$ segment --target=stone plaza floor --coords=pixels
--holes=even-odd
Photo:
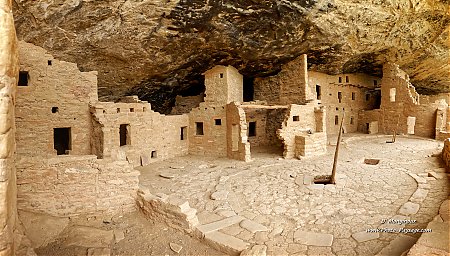
[[[386,143],[392,137],[360,134],[344,134],[339,156],[336,185],[311,184],[313,176],[331,174],[336,138],[329,138],[328,154],[301,159],[282,159],[277,155],[260,149],[252,155],[253,161],[248,163],[222,158],[191,156],[179,157],[155,163],[145,167],[137,167],[141,172],[140,183],[154,194],[164,193],[188,200],[191,207],[196,209],[200,225],[196,228],[204,232],[212,232],[211,240],[228,241],[237,247],[244,246],[263,245],[269,255],[399,255],[414,244],[421,233],[385,232],[365,232],[373,228],[416,228],[423,229],[438,213],[439,207],[449,194],[449,180],[442,163],[436,155],[442,148],[443,143],[411,136],[398,136],[396,143]],[[381,222],[386,219],[411,220],[416,223],[398,225]],[[377,165],[364,164],[364,159],[380,159]]]

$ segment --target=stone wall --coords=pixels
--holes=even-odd
[[[101,158],[110,158],[114,160],[127,160],[135,166],[146,165],[155,161],[188,154],[189,137],[187,135],[189,131],[189,123],[187,115],[176,115],[170,116],[162,115],[151,110],[150,104],[140,101],[132,103],[124,103],[100,102],[91,107],[91,111],[93,116],[93,132],[95,135],[92,142],[94,153]],[[126,138],[121,145],[121,125],[125,126],[126,131],[123,131]],[[185,133],[183,139],[181,132]]]
[[[226,135],[227,141],[227,154],[228,158],[245,161],[251,161],[250,143],[248,141],[248,130],[246,116],[244,109],[236,103],[231,103],[226,106],[227,131]]]
[[[436,140],[444,140],[448,138],[450,138],[450,107],[445,102],[445,104],[441,102],[441,103],[438,107],[438,109],[436,115]]]
[[[189,136],[189,153],[197,155],[226,156],[227,154],[227,127],[228,121],[226,117],[226,109],[225,105],[221,106],[210,106],[205,103],[201,103],[199,108],[193,109],[189,114],[189,126],[190,128],[188,138]]]
[[[14,20],[12,14],[12,6],[11,1],[0,1],[0,99],[0,228],[0,255],[15,255],[17,246],[19,242],[14,240],[14,233],[18,225],[17,217],[16,198],[16,172],[14,164],[15,138],[14,110],[16,87],[19,73],[18,56],[18,48],[14,25]]]
[[[205,102],[209,105],[225,105],[231,102],[243,102],[243,77],[238,71],[238,70],[231,66],[222,66],[218,65],[204,73],[205,77]]]
[[[377,97],[380,97],[379,92],[374,89],[381,84],[381,79],[376,77],[358,73],[353,74],[328,75],[323,73],[310,71],[309,74],[309,85],[315,96],[326,108],[327,112],[326,125],[329,134],[338,134],[340,121],[345,110],[344,131],[346,133],[358,131],[359,122],[358,121],[358,113],[362,110],[370,110],[375,108],[377,103]]]
[[[121,214],[135,210],[138,185],[138,177],[140,173],[132,168],[128,162],[124,161],[98,160],[96,156],[60,156],[46,159],[23,158],[17,163],[18,189],[18,208],[25,211],[45,213],[54,216],[61,217],[74,216],[82,214],[94,215],[105,214]]]
[[[192,109],[199,107],[200,103],[203,102],[204,98],[204,94],[199,94],[201,95],[193,96],[188,96],[184,97],[180,96],[177,96],[175,102],[175,106],[172,108],[171,115],[176,115],[185,114],[189,113]]]
[[[297,104],[304,104],[308,101],[314,98],[313,94],[310,90],[308,84],[307,59],[306,55],[301,55],[296,59],[282,66],[282,70],[277,75],[264,78],[257,78],[254,82],[254,99],[267,101],[268,104],[282,105]]]
[[[320,133],[326,133],[326,129],[324,119],[326,115],[326,110],[322,107],[318,107],[318,105],[314,103],[309,103],[306,105],[290,105],[286,116],[281,128],[278,132],[278,135],[283,142],[284,146],[284,150],[283,155],[286,158],[291,158],[295,157],[296,153],[296,136],[303,136],[307,134]],[[325,141],[319,140],[326,145],[326,139]]]
[[[450,139],[446,139],[444,142],[444,146],[443,150],[442,155],[443,160],[448,170],[450,171]]]
[[[248,135],[248,140],[250,143],[251,147],[264,146],[279,146],[283,145],[277,135],[277,130],[281,128],[282,123],[286,114],[287,107],[283,106],[275,106],[249,105],[241,105],[245,112],[247,125],[249,128],[250,122],[255,122],[256,130],[254,136]]]
[[[16,115],[17,131],[16,135],[18,155],[50,156],[58,154],[55,149],[59,141],[54,142],[54,128],[70,128],[69,142],[70,154],[79,155],[86,155],[91,154],[90,144],[91,132],[91,118],[89,110],[89,102],[97,102],[97,72],[80,72],[76,64],[57,60],[50,55],[42,48],[23,42],[19,42],[21,81],[22,86],[18,86],[16,106]],[[24,85],[27,79],[27,86]]]

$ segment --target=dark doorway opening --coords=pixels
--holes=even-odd
[[[380,109],[381,107],[381,91],[377,90],[378,91],[375,91],[374,95],[375,99],[374,104],[374,109]]]
[[[57,152],[57,155],[65,155],[69,154],[69,150],[71,150],[71,128],[54,128],[54,148]]]
[[[244,102],[254,101],[254,78],[252,77],[244,77],[243,82],[243,98]]]
[[[120,132],[119,130],[120,136],[120,146],[122,146],[129,145],[130,143],[129,128],[129,124],[121,124],[120,127]]]
[[[196,135],[204,135],[203,122],[197,122],[195,123],[196,125]]]
[[[256,122],[249,122],[248,132],[248,136],[251,137],[257,136],[256,135]]]
[[[181,127],[180,134],[180,138],[181,140],[185,140],[187,136],[187,127]]]
[[[321,86],[320,85],[316,85],[316,90],[317,100],[321,100]]]
[[[29,75],[28,71],[20,71],[19,73],[19,77],[18,86],[28,86]]]

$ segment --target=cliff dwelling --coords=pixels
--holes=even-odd
[[[450,87],[448,62],[442,63],[437,53],[424,61],[421,51],[408,55],[398,41],[394,53],[387,49],[366,52],[351,43],[350,37],[340,47],[315,38],[322,33],[332,34],[324,24],[332,22],[337,10],[359,10],[357,4],[308,1],[276,3],[279,14],[269,18],[284,22],[285,31],[260,19],[260,26],[273,29],[263,33],[253,24],[253,29],[277,42],[270,50],[256,39],[242,39],[240,23],[244,16],[248,21],[273,10],[266,6],[240,6],[235,3],[207,3],[210,16],[205,17],[199,6],[181,1],[158,3],[126,1],[122,4],[110,3],[120,13],[119,24],[108,12],[89,2],[48,4],[0,0],[0,225],[0,255],[239,255],[243,256],[290,255],[449,255]],[[437,25],[428,20],[426,29],[448,34],[449,17],[442,0],[431,5],[414,1],[404,5],[400,0],[395,10],[412,8],[419,14],[432,8],[433,15],[443,17]],[[163,9],[158,26],[145,39],[128,35],[122,29],[132,24],[153,23],[146,15],[157,15]],[[222,50],[216,51],[205,38],[218,41],[213,31],[198,24],[224,29]],[[128,38],[128,43],[110,40],[120,51],[114,50],[101,38],[111,32]],[[448,54],[448,45],[442,46],[439,35],[430,44]],[[370,2],[382,15],[384,8],[393,8],[392,3],[378,6]],[[178,37],[185,37],[190,49],[184,49]],[[201,52],[209,49],[206,57],[190,50],[191,46]],[[245,40],[244,44],[232,44],[230,39]],[[86,19],[70,20],[86,12]],[[309,24],[311,32],[303,31],[304,24]],[[366,26],[358,25],[358,37]],[[361,45],[371,35],[359,38]],[[315,21],[317,15],[329,19]],[[137,42],[148,50],[136,47]],[[41,37],[42,29],[49,33]]]

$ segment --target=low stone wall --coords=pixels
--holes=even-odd
[[[74,216],[84,214],[90,215],[107,214],[115,215],[136,210],[136,197],[140,173],[132,168],[128,162],[124,161],[98,160],[96,156],[60,156],[43,160],[39,160],[31,158],[20,158],[17,164],[18,209],[33,212],[45,213],[54,216],[61,217]]]
[[[444,145],[442,156],[443,160],[445,163],[448,170],[450,169],[450,138],[445,140]]]
[[[145,215],[151,219],[165,222],[168,225],[174,228],[188,233],[192,233],[199,222],[196,214],[197,210],[190,207],[188,201],[177,198],[160,193],[156,195],[151,194],[147,188],[141,187],[138,192],[138,205]]]
[[[298,158],[325,154],[327,151],[326,147],[327,143],[327,137],[326,133],[322,132],[321,133],[317,133],[295,136],[295,156]]]

